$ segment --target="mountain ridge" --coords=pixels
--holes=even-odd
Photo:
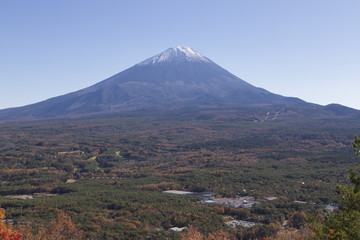
[[[145,60],[127,69],[89,87],[74,92],[22,107],[0,110],[0,120],[39,119],[83,116],[104,113],[143,111],[169,111],[184,108],[206,108],[253,107],[271,106],[320,109],[320,105],[309,103],[297,98],[285,97],[254,86],[229,72],[204,56],[188,47],[177,46]],[[336,112],[342,112],[338,108]]]

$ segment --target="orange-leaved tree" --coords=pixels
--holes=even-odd
[[[80,240],[85,239],[83,231],[79,231],[72,222],[70,217],[65,214],[66,213],[61,212],[57,218],[51,222],[49,226],[45,229],[41,230],[37,235],[35,239],[38,240]]]
[[[0,209],[0,239],[3,240],[22,240],[22,234],[14,230],[11,225],[7,225],[5,222],[5,209],[1,208]]]
[[[216,232],[210,233],[209,234],[207,237],[203,235],[195,228],[191,226],[187,231],[180,234],[180,240],[203,240],[207,239],[208,240],[229,240],[230,238],[228,233],[223,231],[221,229]]]

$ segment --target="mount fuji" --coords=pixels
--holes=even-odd
[[[302,107],[316,108],[321,106],[305,102],[297,98],[285,97],[270,92],[264,89],[253,86],[224,69],[206,57],[188,47],[178,47],[168,49],[160,54],[145,60],[107,79],[87,88],[71,93],[53,98],[34,104],[22,107],[0,110],[0,120],[25,120],[66,117],[76,117],[107,113],[143,111],[168,111],[182,109],[204,109],[243,107],[262,107],[271,106],[304,108]]]

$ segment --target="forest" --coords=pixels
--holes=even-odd
[[[235,239],[263,239],[277,235],[284,230],[284,222],[291,229],[302,229],[306,224],[306,216],[320,212],[326,204],[336,206],[339,202],[336,192],[336,184],[347,184],[347,169],[359,160],[352,150],[351,143],[359,128],[358,120],[343,118],[295,118],[291,119],[267,118],[263,121],[235,110],[228,113],[212,111],[194,112],[120,114],[81,119],[61,119],[45,121],[0,123],[0,207],[6,211],[4,221],[9,225],[27,227],[33,236],[43,232],[60,216],[71,219],[73,226],[81,232],[84,239],[184,239],[184,233],[167,231],[172,227],[188,227],[188,232],[195,231],[204,236],[214,236],[220,232]],[[216,198],[225,197],[253,196],[260,204],[251,208],[235,208],[224,206],[202,204],[198,196],[180,196],[161,193],[170,189],[197,192],[213,192]],[[229,226],[225,223],[231,220],[242,220],[256,223],[254,227]],[[277,198],[271,201],[263,199],[272,196]]]

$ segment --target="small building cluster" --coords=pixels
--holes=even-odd
[[[249,208],[255,205],[259,205],[260,203],[259,201],[255,201],[255,198],[250,196],[233,198],[216,198],[214,197],[215,193],[200,192],[202,193],[195,192],[191,192],[175,190],[170,190],[166,191],[163,191],[164,194],[172,194],[184,196],[189,195],[194,196],[198,196],[202,198],[202,203],[207,204],[212,204],[225,206],[229,206],[235,208]]]
[[[165,194],[173,194],[183,196],[197,196],[203,199],[198,202],[205,204],[224,206],[235,208],[250,208],[256,205],[260,205],[260,201],[255,201],[255,198],[250,196],[231,198],[215,198],[215,193],[203,192],[194,192],[175,190],[170,190],[162,192]],[[254,227],[257,223],[241,220],[232,220],[225,223],[230,227],[235,228],[239,226],[241,227],[248,228]],[[338,205],[334,204],[328,204],[326,205],[322,205],[322,209],[320,211],[325,215],[338,209]],[[167,230],[170,232],[180,232],[186,229],[186,227],[174,227]],[[273,201],[279,198],[271,195],[267,197],[263,197],[263,201]],[[308,204],[308,202],[303,201],[295,200],[294,203],[301,204]],[[284,221],[283,227],[287,225],[287,221]],[[315,203],[312,204],[316,205]]]
[[[241,226],[244,227],[248,228],[252,227],[256,225],[257,224],[252,222],[240,220],[234,220],[232,221],[226,222],[227,225],[231,227]]]
[[[250,208],[255,205],[259,205],[261,203],[258,201],[254,201],[254,197],[240,197],[238,198],[211,198],[213,199],[203,201],[203,203],[208,204],[212,204],[225,206],[229,206],[235,208]]]

